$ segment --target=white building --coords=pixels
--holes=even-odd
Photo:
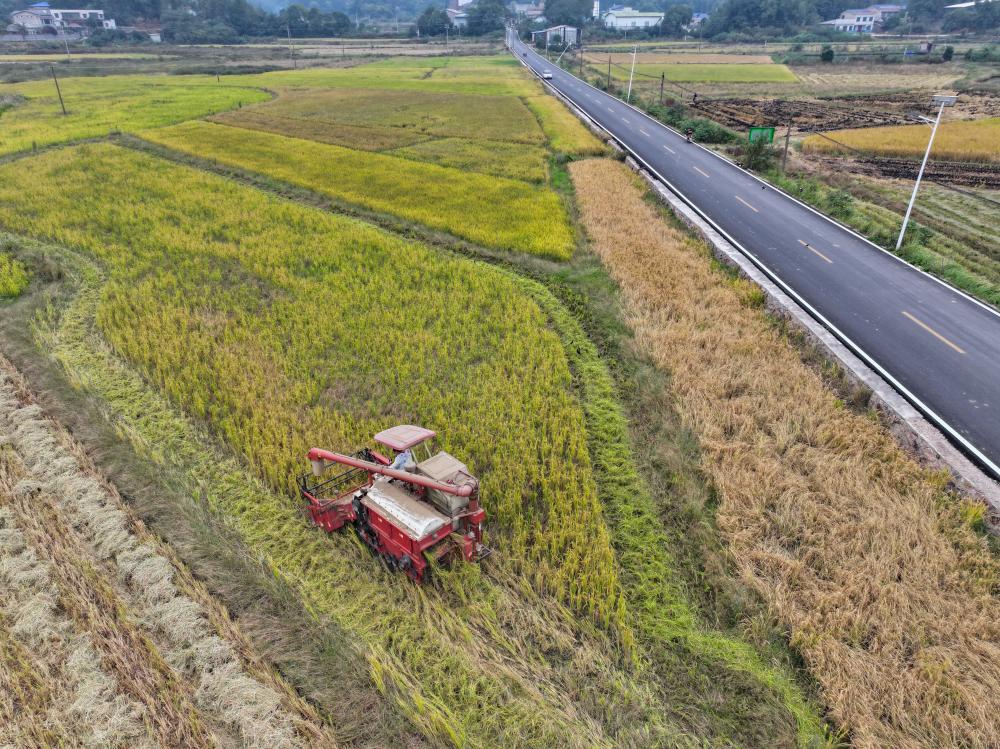
[[[822,22],[822,25],[832,26],[837,32],[856,33],[868,33],[879,30],[887,18],[905,10],[905,6],[895,5],[873,5],[860,9],[850,9],[843,11],[839,18]]]
[[[50,33],[62,34],[73,33],[84,33],[94,25],[104,29],[116,29],[115,19],[106,19],[103,9],[52,9],[47,2],[39,2],[23,10],[13,12],[10,16],[11,24],[7,29],[29,34]]]
[[[663,12],[649,12],[637,11],[629,7],[616,8],[610,10],[604,14],[603,20],[606,27],[621,30],[643,29],[655,27],[662,22],[664,16]]]

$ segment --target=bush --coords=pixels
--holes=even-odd
[[[770,144],[764,140],[758,139],[747,143],[742,149],[740,160],[740,164],[746,169],[753,171],[762,172],[768,171],[773,165],[777,157],[777,150]]]
[[[835,57],[835,53],[833,49],[830,45],[825,45],[822,50],[820,57],[821,61],[825,63],[832,63]]]
[[[942,59],[945,61],[952,61],[954,54],[954,47],[948,44],[945,48],[942,54]]]
[[[827,209],[832,216],[846,220],[853,214],[853,198],[848,192],[841,190],[836,190],[829,193],[826,198]]]

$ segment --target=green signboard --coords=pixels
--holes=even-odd
[[[775,127],[751,127],[749,131],[748,140],[751,142],[763,141],[769,143],[773,143],[774,139]]]

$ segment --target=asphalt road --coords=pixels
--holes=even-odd
[[[550,84],[600,125],[807,309],[815,317],[872,366],[993,477],[1000,480],[1000,313],[909,265],[704,148],[687,142],[683,136],[550,63],[516,39],[511,46],[515,54],[536,72],[551,71]]]

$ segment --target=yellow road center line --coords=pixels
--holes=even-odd
[[[756,208],[740,197],[740,196],[736,195],[735,198],[744,205],[752,210],[756,213],[759,212]]]
[[[671,153],[675,153],[675,151],[671,148],[668,146],[664,145],[663,147]]]
[[[919,326],[939,340],[960,354],[965,354],[966,352],[961,348],[923,322],[908,312],[903,309],[902,314],[910,320]]]
[[[832,264],[832,261],[828,257],[805,241],[798,239],[799,243],[827,262]]]
[[[705,177],[708,178],[710,175],[698,167],[697,166],[693,166],[693,168]]]

